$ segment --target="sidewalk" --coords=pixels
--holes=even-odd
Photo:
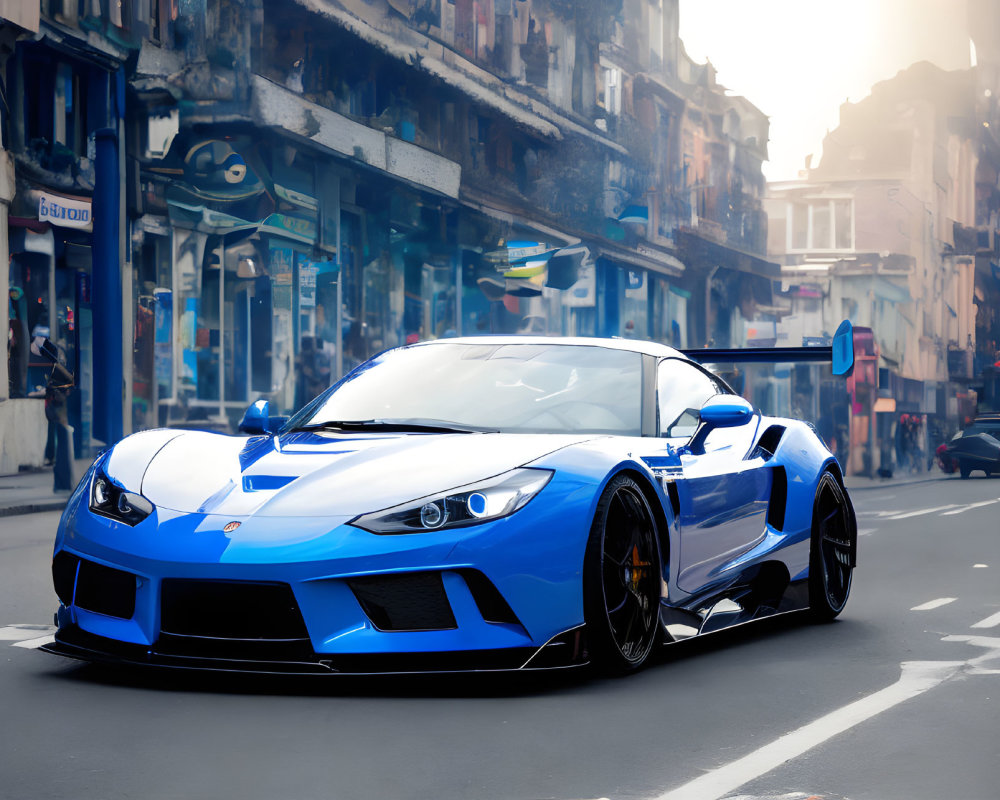
[[[48,511],[62,511],[69,497],[70,491],[56,493],[53,489],[53,475],[51,467],[36,471],[23,472],[12,475],[0,476],[0,517]],[[91,464],[91,459],[77,459],[74,466],[74,481],[79,481]]]
[[[848,491],[854,491],[924,483],[956,477],[942,472],[938,466],[934,465],[932,469],[928,471],[915,473],[903,473],[895,472],[892,478],[883,478],[879,477],[871,478],[865,476],[853,475],[846,476],[845,484]]]

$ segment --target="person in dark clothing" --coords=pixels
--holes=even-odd
[[[74,488],[72,429],[69,425],[67,402],[75,382],[73,373],[68,370],[64,363],[65,359],[56,346],[44,335],[36,335],[33,339],[31,349],[34,354],[52,361],[52,368],[47,380],[45,392],[45,413],[48,424],[48,432],[45,453],[46,463],[53,463],[54,491],[68,491]],[[35,331],[40,334],[46,331]]]
[[[14,285],[9,291],[8,307],[9,320],[8,343],[9,397],[14,398],[27,396],[27,382],[29,341],[27,315],[27,302],[23,289]]]

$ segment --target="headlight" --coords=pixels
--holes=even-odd
[[[148,517],[154,510],[153,504],[142,495],[126,491],[113,483],[99,467],[95,471],[91,486],[90,501],[90,510],[95,513],[129,525],[134,526]]]
[[[548,483],[553,473],[548,470],[520,468],[481,482],[358,517],[351,524],[377,534],[401,534],[470,526],[508,516],[523,507]]]

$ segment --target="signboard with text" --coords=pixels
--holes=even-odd
[[[73,199],[44,192],[38,192],[38,221],[46,221],[54,225],[79,229],[88,231],[92,230],[92,206],[90,200]]]

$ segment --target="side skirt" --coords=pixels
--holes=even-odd
[[[684,607],[661,605],[660,619],[667,643],[676,642],[696,636],[731,628],[755,621],[808,608],[808,579],[789,581],[786,570],[784,580],[774,574],[757,576],[758,580],[748,583],[742,580],[714,592],[691,601]],[[775,564],[776,568],[783,570],[783,566]],[[772,583],[775,578],[781,586]]]

